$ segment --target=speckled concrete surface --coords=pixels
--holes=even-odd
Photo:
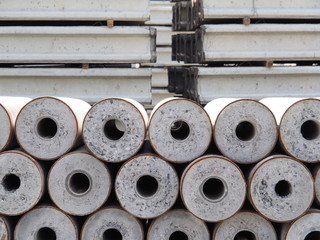
[[[44,228],[48,228],[54,231],[56,237],[53,239],[60,240],[78,240],[78,232],[76,227],[73,221],[70,217],[58,210],[53,207],[39,207],[30,211],[21,218],[18,223],[15,229],[14,236],[14,240],[32,240],[37,239],[37,235],[40,229]]]
[[[68,152],[79,143],[83,120],[85,115],[90,108],[89,104],[81,100],[76,99],[62,98],[44,97],[35,99],[28,103],[21,111],[18,116],[16,124],[16,131],[18,142],[24,150],[34,157],[39,159],[50,160],[56,159]],[[41,137],[37,128],[40,121],[45,118],[49,118],[55,122],[57,126],[57,130],[53,137]]]
[[[232,162],[224,157],[210,155],[199,158],[187,167],[181,179],[180,189],[181,196],[188,210],[201,219],[211,222],[215,222],[223,220],[232,216],[241,208],[246,196],[246,183],[243,175],[240,169]],[[203,190],[204,183],[210,179],[218,179],[222,181],[224,186],[223,189],[223,193],[218,197],[214,199],[207,198],[204,193]]]
[[[155,151],[164,158],[170,161],[179,163],[192,161],[203,154],[208,148],[212,138],[212,128],[210,119],[208,115],[202,107],[193,101],[185,99],[171,98],[172,99],[167,99],[161,102],[156,106],[151,114],[149,125],[149,139]],[[177,121],[183,121],[188,125],[190,130],[189,133],[185,139],[181,140],[174,138],[171,133],[171,125]]]
[[[134,100],[114,98],[110,98],[97,103],[92,107],[86,116],[84,122],[83,135],[85,144],[96,157],[107,162],[120,162],[126,160],[136,154],[142,146],[145,138],[148,118],[147,114],[142,105]],[[104,131],[104,126],[108,121],[114,119],[120,121],[124,126],[123,135],[120,139],[114,140],[107,137]]]
[[[320,166],[319,166],[316,172],[315,177],[315,196],[316,200],[320,206]]]
[[[275,230],[272,224],[267,220],[262,217],[258,214],[253,212],[239,212],[232,217],[224,221],[217,226],[214,233],[213,240],[232,240],[240,238],[235,238],[238,233],[242,231],[247,231],[253,234],[255,238],[254,239],[265,240],[277,240],[277,235]],[[247,239],[252,239],[254,238],[244,238]]]
[[[87,153],[81,152],[75,152],[64,156],[57,161],[51,169],[48,178],[48,189],[52,200],[62,210],[72,215],[87,215],[99,209],[106,201],[110,193],[112,186],[111,177],[107,168],[103,163]],[[87,189],[79,189],[82,191],[73,190],[71,184],[71,178],[76,174],[83,174],[89,182],[88,183]],[[77,187],[86,188],[85,184],[81,181],[82,185]]]
[[[9,215],[20,215],[34,207],[39,200],[43,193],[45,185],[45,181],[42,170],[39,164],[29,156],[27,154],[17,151],[8,151],[0,154],[0,214]],[[6,177],[11,175],[14,175],[20,179],[20,183],[17,189],[8,189],[4,181]]]
[[[155,220],[149,228],[147,236],[147,240],[166,240],[170,239],[170,236],[176,232],[180,232],[184,233],[188,237],[182,239],[203,240],[209,240],[210,237],[209,232],[205,223],[199,219],[195,217],[187,211],[183,210],[173,210],[163,215]],[[178,237],[173,239],[179,239]]]
[[[308,210],[314,198],[314,190],[313,177],[307,168],[300,162],[286,156],[273,156],[261,162],[252,170],[249,181],[249,198],[256,210],[269,219],[276,222],[287,222],[293,220],[301,215]],[[290,185],[277,193],[276,188],[281,181],[286,181]]]
[[[177,199],[179,191],[179,182],[178,177],[173,167],[168,163],[157,156],[150,154],[138,155],[124,164],[118,172],[115,182],[115,189],[117,197],[122,207],[135,216],[148,219],[157,217],[170,209]],[[137,181],[144,176],[151,176],[157,181],[158,187],[152,196],[142,196],[137,189]]]
[[[10,135],[12,134],[12,130],[10,118],[5,108],[0,104],[0,123],[1,121],[0,128],[0,133],[1,131],[0,138],[0,151],[3,151],[6,147],[10,141]]]
[[[139,221],[134,217],[128,213],[123,210],[116,208],[106,208],[99,211],[89,217],[86,222],[83,228],[81,235],[81,240],[97,240],[106,239],[102,237],[107,229],[114,229],[118,230],[122,237],[122,240],[144,240],[144,233],[143,228]]]
[[[8,240],[10,239],[8,227],[6,224],[5,220],[4,219],[0,217],[0,240]]]

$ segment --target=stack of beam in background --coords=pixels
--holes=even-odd
[[[320,137],[320,99],[267,98],[260,101],[251,100],[215,99],[204,107],[193,101],[181,98],[169,98],[159,103],[153,110],[150,119],[141,104],[131,99],[108,98],[91,106],[80,99],[44,97],[34,99],[2,97],[0,101],[1,138],[0,145],[0,239],[35,240],[53,239],[57,240],[70,239],[97,240],[105,239],[168,240],[195,239],[204,240],[277,239],[286,240],[301,239],[305,240],[319,239],[320,229],[319,195],[320,183],[319,147]]]

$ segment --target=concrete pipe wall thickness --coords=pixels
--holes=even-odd
[[[156,155],[150,154],[145,154],[136,156],[124,164],[118,172],[115,182],[115,192],[121,206],[130,213],[137,217],[147,219],[154,218],[159,216],[169,210],[175,202],[179,193],[179,180],[174,168],[168,163]]]
[[[98,209],[106,202],[112,187],[112,181],[107,167],[100,161],[86,152],[73,152],[62,157],[54,164],[49,173],[48,178],[48,188],[51,199],[60,209],[69,214],[81,216],[90,214]]]
[[[16,133],[18,142],[23,149],[35,158],[43,160],[54,160],[65,154],[81,143],[81,132],[83,119],[90,108],[90,104],[78,99],[46,97],[41,97],[33,100],[23,107],[17,118],[16,127]]]
[[[206,240],[210,240],[210,235],[207,227],[205,223],[201,220],[192,215],[191,213],[185,210],[173,210],[166,213],[158,218],[154,220],[149,228],[147,236],[147,240]]]
[[[11,236],[9,226],[5,218],[0,216],[0,239],[3,240],[10,240],[11,238]]]
[[[214,126],[213,133],[214,140],[218,148],[223,155],[236,162],[243,164],[249,164],[254,163],[268,156],[275,147],[278,137],[277,123],[271,111],[266,106],[259,102],[254,100],[242,99],[238,100],[234,99],[222,99],[224,98],[211,101],[205,107],[205,109],[209,115]]]
[[[232,217],[224,221],[217,226],[214,231],[213,240],[224,240],[228,239],[237,240],[257,240],[255,239],[264,240],[277,240],[277,235],[275,230],[272,224],[267,220],[258,214],[253,212],[247,212],[243,211],[236,214]]]
[[[263,99],[262,101],[275,113],[279,126],[280,142],[284,150],[293,157],[305,162],[311,163],[320,162],[320,99],[302,99],[280,98]]]
[[[182,199],[187,209],[196,216],[205,221],[212,222],[220,221],[230,217],[240,210],[246,198],[246,184],[244,176],[238,166],[224,157],[209,155],[200,158],[191,163],[185,170],[181,179],[180,192]]]
[[[16,119],[18,114],[22,108],[26,104],[32,99],[20,97],[0,97],[0,123],[1,121],[0,128],[0,152],[16,146],[17,145],[15,137],[15,131],[14,133]]]
[[[285,156],[272,156],[258,163],[251,171],[248,181],[248,195],[249,199],[256,210],[271,221],[280,222],[287,222],[296,219],[309,209],[314,199],[314,185],[313,178],[309,170],[300,162],[292,158]]]
[[[85,117],[83,129],[83,135],[84,141],[89,150],[98,158],[104,161],[111,162],[121,162],[128,159],[136,154],[143,145],[146,134],[146,130],[148,119],[147,113],[142,105],[134,100],[117,98],[108,98],[97,103],[92,107]]]
[[[320,205],[320,165],[315,172],[315,198],[318,204]]]
[[[293,239],[301,240],[316,240],[320,239],[320,211],[318,210],[311,210],[306,213],[306,214],[302,216],[292,223],[283,227],[283,231],[282,233],[281,240],[295,240]]]
[[[139,220],[133,216],[122,209],[118,208],[109,207],[100,210],[89,217],[82,228],[81,239],[84,240],[140,240],[144,240],[144,232],[143,227]]]
[[[0,214],[12,216],[21,215],[35,206],[43,195],[45,185],[45,181],[42,169],[38,163],[33,158],[26,154],[19,151],[8,151],[0,154]]]
[[[212,136],[212,128],[210,119],[208,115],[200,105],[190,100],[179,98],[169,98],[158,103],[152,111],[149,123],[149,137],[151,145],[156,152],[165,159],[172,162],[179,163],[190,162],[203,154],[209,146]]]
[[[14,233],[14,239],[17,240],[74,240],[78,240],[78,231],[76,226],[73,220],[67,215],[53,207],[44,206],[42,207],[38,207],[34,209],[23,215],[16,226]]]

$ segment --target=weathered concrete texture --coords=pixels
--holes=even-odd
[[[209,115],[214,126],[213,136],[216,144],[220,151],[227,157],[239,163],[248,164],[256,162],[266,157],[273,150],[278,138],[278,133],[276,121],[271,111],[267,107],[255,100],[240,100],[219,99],[209,102],[205,108]],[[220,113],[216,114],[218,109]]]
[[[232,217],[224,221],[216,227],[213,238],[213,240],[240,239],[249,239],[270,240],[277,240],[277,235],[275,230],[272,224],[268,221],[259,215],[255,213],[251,212],[239,212]],[[249,238],[239,238],[239,234],[247,232],[246,231],[251,233],[254,238],[247,237]]]
[[[73,152],[62,157],[54,164],[50,171],[48,178],[48,188],[50,196],[54,203],[61,209],[71,215],[87,215],[99,209],[106,201],[110,193],[112,186],[112,181],[108,169],[103,163],[87,153],[83,152]]]
[[[4,218],[0,217],[0,239],[3,240],[10,240],[11,238],[10,239],[9,229],[7,224]]]
[[[19,112],[24,105],[32,99],[27,98],[17,97],[0,97],[0,123],[1,121],[0,128],[0,151],[3,151],[7,149],[16,145],[15,140],[15,136],[14,131],[16,118]]]
[[[208,115],[200,105],[190,100],[179,98],[169,98],[157,104],[151,114],[149,125],[149,138],[154,150],[166,160],[178,163],[189,162],[202,155],[207,149],[211,141],[212,131],[211,121]],[[172,125],[177,122],[182,120],[187,126],[188,130],[182,126],[176,125],[174,128],[174,132],[178,134],[178,138],[173,137],[172,132]]]
[[[83,132],[84,142],[91,152],[99,159],[109,162],[120,162],[126,160],[136,154],[142,146],[146,135],[146,129],[148,118],[146,111],[141,104],[133,100],[116,98],[108,98],[97,103],[92,107],[86,116],[84,121]],[[110,129],[105,128],[106,124],[111,120],[116,120],[120,126],[117,125]],[[122,132],[123,135],[117,136],[116,133],[118,131]]]
[[[57,159],[58,158],[69,151],[81,142],[81,135],[82,123],[85,115],[90,108],[89,104],[81,100],[76,99],[64,98],[43,97],[32,100],[19,113],[16,124],[16,129],[17,139],[22,148],[31,155],[38,159],[49,160]]]
[[[150,154],[138,155],[124,164],[118,173],[115,182],[115,189],[117,197],[122,207],[136,217],[149,219],[157,217],[171,208],[177,199],[179,191],[179,182],[178,177],[173,167],[168,163],[157,156]],[[144,176],[148,176],[147,182],[139,182]],[[153,179],[154,183],[150,183]]]
[[[85,223],[82,230],[81,237],[82,240],[93,240],[110,239],[108,238],[104,238],[104,236],[108,230],[117,230],[121,234],[122,238],[117,238],[124,240],[144,240],[144,231],[142,226],[140,222],[134,217],[128,213],[123,210],[116,208],[106,208],[97,212],[89,217]]]
[[[7,215],[20,215],[34,207],[40,199],[43,193],[45,185],[45,182],[42,170],[40,166],[36,161],[26,154],[18,151],[8,151],[0,154],[0,214]]]
[[[67,215],[53,207],[44,206],[34,209],[27,213],[21,218],[16,226],[14,234],[14,239],[17,240],[49,239],[49,231],[51,239],[62,240],[78,240],[78,231],[75,224],[71,218]],[[51,237],[53,235],[52,231],[54,232],[55,238]],[[42,238],[38,237],[42,234]],[[45,230],[45,232],[42,231]]]
[[[205,221],[212,222],[220,221],[228,218],[235,214],[241,207],[246,197],[246,183],[243,175],[240,169],[232,162],[226,158],[212,155],[213,156],[205,156],[198,159],[189,165],[186,169],[181,179],[180,191],[183,202],[184,201],[186,208],[196,216]],[[206,183],[209,183],[209,187],[204,187]],[[214,181],[211,185],[210,181]]]
[[[315,179],[315,194],[316,200],[318,203],[319,205],[320,203],[320,167],[319,167],[316,172]]]
[[[286,152],[292,156],[302,161],[307,162],[319,162],[320,160],[320,100],[316,99],[306,99],[297,102],[290,107],[284,114],[281,121],[280,126],[280,141]]]
[[[180,239],[205,240],[209,240],[210,236],[209,237],[209,232],[205,223],[199,219],[195,217],[190,213],[184,210],[173,210],[163,215],[155,220],[151,225],[148,231],[147,240],[157,240]],[[172,237],[177,233],[176,237]]]
[[[251,171],[249,179],[249,189],[248,196],[255,209],[267,218],[276,222],[287,222],[296,219],[308,210],[313,201],[314,195],[314,189],[313,178],[310,172],[303,164],[296,160],[286,156],[272,156],[257,164]]]
[[[294,239],[301,240],[299,239],[314,240],[319,239],[320,233],[320,214],[319,210],[310,210],[309,212],[298,219],[292,223],[288,229],[288,231],[283,233],[282,236],[281,240],[296,240]],[[311,238],[312,234],[314,234],[313,237],[312,236]]]

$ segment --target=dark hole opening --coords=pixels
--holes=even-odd
[[[180,231],[176,231],[174,232],[170,235],[169,240],[186,240],[190,239],[188,237],[184,232]]]
[[[171,126],[171,134],[174,139],[179,140],[183,140],[187,138],[189,136],[190,132],[190,128],[188,124],[186,122],[182,121],[175,121]]]
[[[122,234],[116,229],[111,228],[113,229],[108,229],[104,232],[103,236],[103,240],[122,240]]]
[[[282,180],[278,182],[275,186],[275,191],[280,197],[284,197],[288,196],[291,192],[291,185],[288,181],[284,180]]]
[[[17,175],[13,174],[9,174],[5,176],[2,181],[3,186],[6,191],[14,191],[18,189],[19,189],[21,183],[20,179]]]
[[[255,129],[252,123],[251,123],[247,121],[243,121],[238,124],[236,128],[236,135],[240,140],[244,141],[248,141],[252,139],[254,137],[255,133]]]
[[[320,133],[319,124],[315,121],[311,120],[307,120],[309,121],[304,122],[301,127],[301,133],[303,137],[307,140],[312,140],[317,139]]]
[[[319,240],[320,238],[320,231],[312,231],[314,232],[310,232],[304,239],[305,240]]]
[[[37,126],[37,131],[40,136],[44,138],[52,138],[56,135],[57,131],[57,125],[55,121],[49,118],[45,118],[41,120],[40,120]]]
[[[238,232],[234,238],[234,240],[256,240],[256,238],[254,234],[252,232],[248,231],[241,231],[239,232]]]
[[[117,140],[121,139],[125,132],[125,126],[122,121],[117,120],[113,119],[106,122],[104,128],[104,133],[107,138],[111,140]]]
[[[203,185],[203,189],[202,189],[204,196],[211,200],[217,200],[221,198],[225,193],[225,188],[224,184],[220,179],[214,178],[209,178]]]
[[[36,236],[36,240],[56,240],[56,235],[55,231],[50,228],[46,227],[39,229]]]
[[[76,173],[70,177],[69,186],[71,190],[72,191],[77,194],[82,194],[86,192],[90,187],[90,180],[85,174],[81,173]]]
[[[150,197],[154,195],[157,192],[158,188],[158,184],[157,180],[153,177],[148,175],[146,175],[139,178],[136,185],[137,191],[141,196],[146,197]]]

